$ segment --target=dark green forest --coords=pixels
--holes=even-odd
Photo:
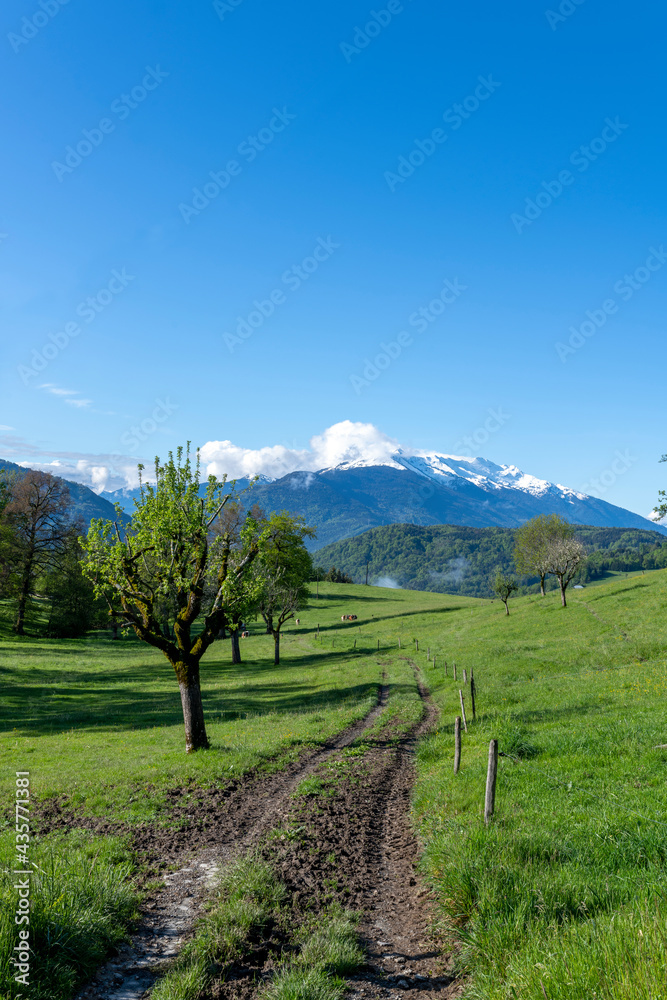
[[[314,562],[323,567],[335,566],[358,583],[365,583],[367,562],[369,566],[369,582],[398,586],[409,589],[462,594],[477,597],[492,597],[492,578],[498,570],[515,575],[522,593],[538,592],[538,579],[516,574],[513,557],[515,529],[491,527],[477,528],[445,525],[427,526],[395,524],[372,529],[360,535],[327,546],[314,553]],[[572,582],[576,584],[604,578],[612,572],[633,572],[667,567],[667,538],[649,530],[602,527],[576,526],[576,536],[586,545],[587,561]],[[553,578],[547,579],[549,590],[557,585]]]

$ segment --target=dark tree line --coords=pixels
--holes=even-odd
[[[93,587],[84,577],[81,564],[82,553],[79,538],[84,529],[83,522],[77,516],[66,484],[63,480],[46,473],[31,470],[23,473],[0,469],[0,597],[11,601],[13,609],[13,629],[20,636],[24,635],[31,610],[39,610],[39,630],[47,636],[75,637],[83,634],[101,620],[102,605],[95,597]]]

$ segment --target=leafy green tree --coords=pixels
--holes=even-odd
[[[348,575],[332,566],[326,574],[324,579],[329,582],[351,584],[354,582],[351,576]]]
[[[515,531],[514,561],[519,574],[534,575],[539,576],[541,595],[545,596],[545,578],[549,571],[549,546],[552,541],[573,537],[573,527],[557,514],[540,515],[528,521]]]
[[[16,568],[18,560],[18,540],[14,529],[5,515],[5,511],[11,499],[11,488],[16,479],[15,471],[0,467],[0,597],[9,597],[16,589]]]
[[[267,630],[274,637],[274,664],[278,665],[280,661],[280,632],[284,623],[294,617],[297,611],[306,606],[309,596],[308,582],[313,573],[312,560],[304,544],[304,539],[315,537],[315,530],[305,525],[304,517],[300,515],[293,516],[284,511],[279,513],[275,512],[268,518],[259,540],[260,555],[255,568],[261,579],[261,594],[259,602],[259,610],[266,624]]]
[[[11,547],[17,604],[17,613],[13,631],[24,636],[26,615],[30,596],[37,577],[47,571],[61,552],[72,526],[71,508],[72,504],[67,486],[63,480],[46,473],[30,470],[15,479],[11,487],[10,496],[4,507],[3,520],[12,532]]]
[[[504,603],[507,617],[510,613],[508,603],[512,594],[519,589],[514,578],[503,573],[499,570],[495,577],[493,585],[494,592],[501,600]]]
[[[561,595],[561,602],[563,607],[567,607],[566,594],[567,586],[578,571],[585,558],[585,550],[583,544],[577,539],[573,537],[556,538],[549,542],[547,553],[548,571],[556,576],[559,583]]]
[[[239,639],[243,624],[257,617],[262,589],[262,582],[258,574],[235,576],[235,570],[245,559],[252,547],[258,548],[260,534],[266,523],[264,512],[255,504],[247,514],[241,504],[235,501],[226,505],[214,525],[214,533],[221,541],[222,546],[228,553],[228,585],[221,632],[223,639],[229,631],[233,664],[241,664],[241,656]]]
[[[94,582],[97,594],[105,598],[111,611],[142,640],[161,651],[174,669],[181,694],[187,753],[208,747],[200,687],[200,660],[218,635],[229,606],[258,553],[257,543],[250,543],[242,559],[231,561],[231,542],[223,537],[211,538],[211,529],[226,504],[235,497],[225,490],[225,481],[209,475],[204,494],[200,495],[200,453],[192,465],[189,444],[184,458],[182,447],[162,465],[156,457],[154,487],[140,479],[140,496],[128,526],[97,519],[92,522],[84,547],[84,573]],[[162,632],[159,603],[166,599],[174,610],[173,639]],[[246,528],[250,534],[257,529],[253,523]]]
[[[83,529],[83,522],[71,526],[58,557],[51,567],[46,577],[46,595],[51,603],[46,634],[58,638],[72,638],[84,635],[90,629],[104,622],[105,612],[104,603],[95,594],[93,584],[83,575],[81,562],[82,550],[78,537]]]

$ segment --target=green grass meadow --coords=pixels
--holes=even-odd
[[[512,599],[509,619],[499,601],[328,583],[284,635],[281,667],[272,665],[272,641],[256,624],[242,646],[245,663],[232,667],[228,642],[216,644],[202,664],[202,685],[211,751],[186,756],[178,688],[165,658],[131,638],[115,642],[100,634],[79,641],[14,638],[5,622],[0,628],[2,794],[11,808],[15,770],[29,770],[34,797],[64,796],[84,812],[126,822],[169,822],[167,790],[175,787],[221,783],[252,766],[274,768],[364,715],[375,702],[383,670],[392,686],[388,715],[408,725],[420,712],[407,656],[418,665],[441,712],[439,730],[420,744],[413,816],[424,845],[423,864],[438,898],[438,930],[452,940],[469,1000],[667,1000],[667,749],[657,746],[667,742],[667,571],[656,571],[569,592],[569,608],[562,609],[557,594]],[[119,845],[102,857],[98,890],[106,901],[107,923],[91,934],[102,950],[119,932],[133,904],[108,874],[114,865],[127,884],[127,859]],[[469,721],[459,775],[453,775],[453,731],[464,667],[475,671],[478,719],[471,721],[469,691],[465,691]],[[482,815],[489,739],[501,742],[495,817],[487,828]],[[67,864],[85,847],[67,834],[57,842],[65,889]],[[2,925],[0,951],[5,953],[13,931]],[[358,614],[357,622],[341,623],[342,613]],[[52,838],[45,838],[38,849],[49,851]],[[90,910],[88,898],[81,898],[82,915]]]
[[[476,1000],[592,1000],[663,1000],[667,995],[667,749],[656,747],[667,742],[667,574],[663,571],[570,593],[568,609],[562,609],[557,596],[521,598],[511,603],[511,616],[506,618],[498,601],[440,622],[424,619],[424,632],[441,658],[457,662],[458,683],[440,667],[419,661],[442,713],[439,731],[421,745],[414,811],[425,845],[424,865],[437,891],[444,927],[460,945],[459,963],[470,979],[465,995]],[[460,711],[458,694],[463,666],[476,675],[478,719],[463,736],[462,771],[453,774],[453,720]],[[495,815],[487,829],[482,818],[489,739],[498,737],[500,752]]]

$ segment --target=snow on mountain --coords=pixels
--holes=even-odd
[[[519,490],[536,497],[544,497],[550,494],[563,498],[585,499],[586,495],[559,484],[554,484],[525,473],[514,465],[500,465],[481,457],[468,457],[423,453],[407,454],[400,448],[390,459],[383,461],[361,458],[340,464],[332,469],[324,469],[319,472],[342,471],[367,467],[383,466],[398,469],[405,469],[446,486],[455,486],[457,480],[465,480],[486,491],[496,491],[502,489]]]

